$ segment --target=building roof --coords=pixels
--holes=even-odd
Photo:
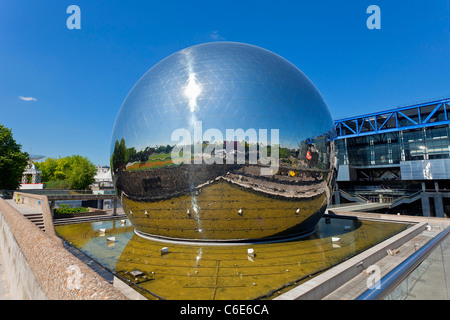
[[[104,172],[98,172],[95,176],[95,181],[112,181],[111,172],[109,169],[108,171]]]
[[[450,124],[450,98],[446,98],[425,103],[407,106],[389,110],[358,116],[337,120],[335,122],[335,127],[337,134],[337,139],[341,139],[374,134],[413,129],[431,126]]]

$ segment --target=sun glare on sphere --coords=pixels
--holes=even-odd
[[[197,99],[201,93],[201,88],[197,83],[195,76],[195,74],[190,74],[189,77],[188,84],[184,91],[186,96],[189,98],[189,102],[190,110],[192,113],[194,111],[196,106],[197,106]]]

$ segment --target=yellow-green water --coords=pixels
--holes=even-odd
[[[327,222],[323,217],[317,226],[315,233],[306,238],[282,242],[229,245],[197,245],[155,241],[142,238],[134,233],[134,228],[127,219],[124,224],[117,220],[56,226],[57,234],[98,262],[119,275],[135,282],[142,288],[141,293],[149,299],[155,298],[150,292],[162,298],[172,300],[181,299],[192,300],[273,298],[283,289],[288,289],[304,279],[309,279],[309,275],[314,275],[406,229],[406,224],[375,221],[330,218]],[[130,273],[137,270],[142,271],[141,275],[135,277]],[[255,257],[248,256],[248,249],[254,249]],[[160,254],[163,247],[168,247],[168,254]],[[115,237],[115,242],[107,241],[107,237]],[[98,229],[106,229],[104,236]],[[332,241],[332,237],[341,239],[336,242]]]

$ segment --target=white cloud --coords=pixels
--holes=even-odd
[[[225,38],[221,36],[220,35],[218,31],[216,29],[214,32],[213,30],[210,34],[210,37],[214,40],[225,40]]]
[[[24,101],[37,101],[37,99],[33,97],[29,97],[19,96],[18,98]]]

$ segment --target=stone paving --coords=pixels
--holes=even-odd
[[[41,213],[41,211],[24,204],[17,204],[14,200],[10,199],[7,199],[6,202],[19,212],[25,215],[30,214],[37,213]]]

